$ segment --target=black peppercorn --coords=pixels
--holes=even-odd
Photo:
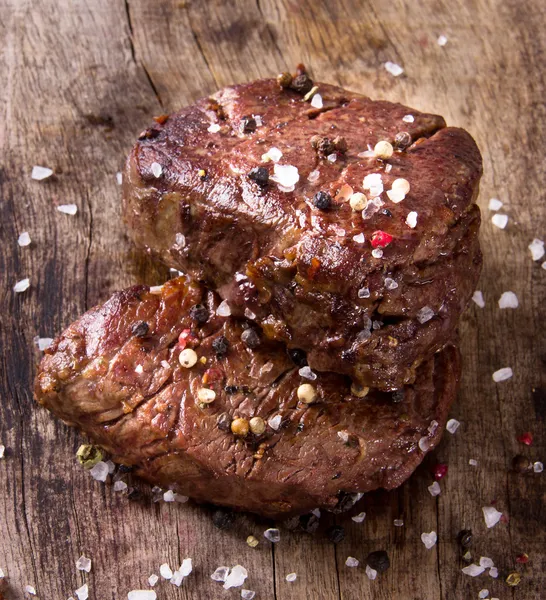
[[[249,328],[242,332],[241,338],[242,342],[250,349],[254,349],[258,347],[261,342],[260,338],[258,334],[254,328]]]
[[[239,129],[241,133],[252,133],[256,131],[257,124],[255,118],[251,117],[243,117],[239,125]]]
[[[238,387],[234,385],[226,385],[224,389],[225,393],[230,395],[233,394],[237,393],[238,389]]]
[[[395,135],[394,144],[395,148],[400,150],[404,150],[411,145],[412,141],[411,135],[407,132],[400,132]]]
[[[149,325],[145,321],[141,321],[133,324],[131,330],[133,335],[140,338],[144,337],[148,334],[149,330]]]
[[[334,525],[326,530],[326,534],[329,540],[334,543],[339,543],[343,541],[345,537],[345,531],[343,527],[338,525]]]
[[[458,535],[457,538],[458,543],[464,548],[468,548],[471,544],[472,543],[473,535],[471,530],[461,530]]]
[[[132,466],[120,464],[118,467],[118,472],[124,474],[125,474],[129,473],[133,471],[133,467]]]
[[[223,336],[216,338],[212,343],[212,347],[216,354],[217,358],[222,358],[227,354],[229,347],[229,341]]]
[[[229,529],[232,525],[235,519],[235,515],[233,513],[223,509],[219,509],[214,511],[212,518],[213,524],[219,529],[224,530]]]
[[[392,217],[392,214],[390,210],[386,208],[381,210],[382,214],[389,217]]]
[[[513,459],[512,464],[513,470],[518,473],[526,473],[531,471],[533,467],[532,462],[526,457],[522,455],[516,455]]]
[[[288,354],[290,358],[294,363],[297,366],[301,368],[307,365],[307,361],[306,354],[303,350],[296,348],[292,349],[288,349]]]
[[[293,78],[291,83],[290,88],[297,92],[301,94],[307,94],[311,90],[313,86],[313,82],[307,73],[303,72],[298,74]]]
[[[226,431],[224,432],[230,431],[231,427],[231,419],[227,413],[223,413],[221,414],[220,414],[217,420],[217,427],[222,431]]]
[[[142,497],[142,492],[136,488],[129,488],[127,495],[127,498],[132,501],[137,501],[141,499]]]
[[[405,394],[404,393],[404,389],[400,389],[395,391],[392,393],[392,401],[395,403],[399,403],[403,401],[404,399]]]
[[[347,143],[345,138],[341,136],[338,136],[333,139],[333,142],[332,142],[334,146],[336,151],[342,154],[343,154],[347,151],[348,147]]]
[[[201,304],[197,304],[192,307],[189,312],[191,318],[197,322],[197,323],[202,324],[206,323],[209,317],[209,313],[207,308]]]
[[[300,524],[303,530],[308,533],[315,533],[319,526],[319,519],[312,513],[300,516]]]
[[[386,551],[374,551],[369,554],[366,560],[367,563],[370,567],[378,572],[383,572],[387,570],[390,566],[390,562],[389,557]]]
[[[332,200],[332,196],[328,192],[320,191],[315,194],[313,198],[313,202],[314,206],[320,210],[326,210],[331,206]]]
[[[261,187],[267,186],[269,179],[269,173],[266,167],[256,167],[251,170],[248,174],[249,179],[253,181]]]

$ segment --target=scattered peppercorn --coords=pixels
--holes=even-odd
[[[526,564],[529,560],[529,558],[528,554],[524,553],[519,555],[516,557],[516,563],[522,564]]]
[[[517,441],[524,444],[530,447],[533,443],[533,436],[531,432],[526,432],[521,435],[517,437]]]
[[[290,84],[290,88],[297,92],[301,94],[306,94],[312,89],[313,85],[313,81],[306,72],[300,72],[293,78]]]
[[[373,248],[383,248],[387,246],[392,242],[393,238],[391,235],[383,231],[379,230],[372,233],[371,238],[371,244]]]
[[[468,548],[471,544],[472,543],[473,535],[471,530],[461,530],[458,535],[457,538],[458,543],[464,548]]]
[[[223,358],[227,353],[229,349],[229,343],[225,336],[220,336],[212,342],[212,347],[216,354],[217,358]]]
[[[339,543],[343,541],[345,537],[345,531],[343,527],[338,525],[334,525],[326,530],[326,534],[329,540],[335,544]]]
[[[369,391],[370,388],[368,387],[363,386],[357,383],[353,382],[351,386],[351,394],[357,397],[362,398],[366,397],[368,395]]]
[[[253,535],[249,535],[246,540],[247,545],[252,548],[254,548],[259,544],[259,540],[254,536]]]
[[[341,136],[336,136],[333,140],[333,144],[337,152],[342,154],[346,153],[346,152],[348,148],[347,142],[345,138]]]
[[[403,389],[395,390],[392,394],[392,401],[395,403],[399,403],[404,401],[405,394]]]
[[[260,345],[261,341],[259,336],[255,329],[250,327],[244,331],[241,335],[241,339],[244,344],[250,349],[255,349]]]
[[[102,461],[104,457],[102,450],[98,447],[93,445],[87,444],[81,444],[76,453],[76,457],[79,463],[86,469],[90,469],[95,466],[98,462]]]
[[[245,437],[249,432],[249,423],[247,419],[239,417],[233,420],[231,424],[231,430],[233,434],[241,437]]]
[[[250,431],[255,435],[260,435],[264,433],[266,428],[265,421],[260,417],[252,417],[249,422]]]
[[[404,150],[411,145],[412,139],[411,135],[407,132],[400,132],[395,135],[394,143],[395,147],[399,150]]]
[[[126,474],[131,472],[133,471],[133,467],[129,465],[125,465],[122,464],[118,465],[118,472],[122,474]]]
[[[261,187],[265,187],[268,185],[269,177],[269,170],[265,167],[255,167],[248,173],[248,177],[258,185]]]
[[[374,551],[369,554],[366,560],[367,564],[373,569],[379,572],[385,572],[390,566],[390,560],[388,555],[386,551]]]
[[[392,212],[388,209],[386,208],[381,210],[382,214],[388,217],[392,217]]]
[[[510,573],[509,574],[506,578],[506,582],[509,586],[513,587],[518,585],[521,581],[521,575],[519,572],[515,571]]]
[[[314,135],[311,139],[311,146],[316,150],[318,154],[325,157],[335,152],[336,148],[333,142],[330,138],[318,135]]]
[[[209,311],[205,306],[201,304],[197,304],[192,307],[189,312],[191,318],[197,322],[197,323],[202,324],[206,323],[209,317]]]
[[[212,519],[214,526],[221,530],[227,530],[232,526],[235,519],[235,515],[231,512],[223,509],[218,509],[213,512]]]
[[[526,473],[531,471],[533,467],[532,463],[533,462],[526,457],[522,455],[516,455],[513,459],[512,464],[513,470],[518,473]]]
[[[130,488],[127,494],[127,498],[132,501],[137,501],[141,499],[142,497],[142,492],[136,488]]]
[[[198,175],[203,181],[206,177],[207,173],[205,169],[199,169],[198,174]]]
[[[313,513],[309,513],[300,517],[300,524],[303,530],[308,533],[315,533],[318,528],[320,523],[318,518]]]
[[[224,390],[226,393],[231,395],[237,393],[238,389],[238,387],[234,385],[226,385],[224,389]]]
[[[448,467],[446,464],[440,463],[434,466],[433,471],[434,479],[438,481],[438,480],[442,479],[446,475],[448,471]]]
[[[140,338],[145,337],[148,333],[149,329],[149,325],[145,321],[141,321],[133,324],[131,328],[132,334]]]
[[[319,191],[314,195],[313,199],[313,203],[316,208],[320,210],[325,210],[329,209],[332,203],[332,196],[327,192],[323,191]]]
[[[291,74],[287,72],[281,72],[277,77],[277,81],[281,88],[287,88],[291,85],[293,78]]]
[[[288,349],[288,354],[290,358],[296,366],[301,367],[308,365],[305,351],[297,348],[292,349]]]
[[[222,431],[227,432],[231,430],[231,419],[227,413],[223,413],[221,414],[220,414],[217,420],[217,427]]]
[[[240,121],[239,130],[242,133],[252,133],[256,131],[257,124],[255,118],[246,116]]]

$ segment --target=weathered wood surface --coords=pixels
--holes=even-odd
[[[159,598],[240,598],[240,589],[225,592],[208,577],[218,565],[244,564],[250,574],[245,587],[257,591],[256,599],[380,599],[423,600],[477,598],[479,589],[488,588],[492,597],[539,599],[545,587],[545,475],[510,473],[511,458],[519,452],[536,460],[545,459],[543,307],[546,272],[531,260],[527,246],[534,237],[544,237],[546,174],[542,158],[546,127],[545,92],[546,6],[539,0],[434,0],[377,2],[342,0],[172,1],[166,0],[0,0],[0,208],[2,301],[0,336],[0,440],[8,449],[0,465],[0,566],[8,577],[7,599],[22,599],[24,585],[34,585],[41,600],[67,598],[87,580],[91,599],[123,599],[129,590],[146,587],[146,580],[164,561],[173,565],[190,555],[196,568],[180,589],[164,583],[157,587]],[[347,515],[336,519],[347,528],[346,540],[334,548],[320,533],[313,537],[286,533],[274,548],[261,537],[266,524],[253,517],[239,516],[233,530],[221,533],[212,526],[209,513],[196,506],[131,502],[90,478],[73,460],[81,438],[33,404],[31,386],[38,355],[33,336],[50,336],[114,290],[137,281],[159,283],[167,274],[133,252],[120,227],[116,174],[136,134],[149,123],[152,115],[173,110],[223,85],[275,74],[303,60],[318,79],[446,115],[448,122],[469,129],[483,150],[485,171],[480,198],[485,269],[480,285],[487,303],[483,310],[471,305],[460,326],[466,367],[460,398],[451,413],[463,423],[398,492],[370,494],[357,509],[368,512],[364,524],[353,523]],[[455,537],[462,527],[474,529],[473,555],[492,557],[502,574],[498,579],[464,576]],[[350,554],[363,562],[369,550],[388,549],[393,567],[376,581],[368,581],[363,568],[349,569],[343,563]],[[439,497],[432,499],[426,488],[432,482],[428,466],[439,460],[450,466]],[[491,196],[500,197],[511,220],[504,231],[492,227],[487,202]],[[486,530],[481,507],[493,502],[510,520]],[[519,309],[500,311],[496,300],[505,289],[518,293]],[[42,183],[29,179],[34,164],[54,167],[57,177]],[[492,383],[491,373],[502,366],[512,366],[515,377],[501,384]],[[82,553],[93,559],[90,575],[75,571],[74,562]],[[404,65],[405,75],[395,79],[381,66],[389,59]],[[518,588],[508,588],[502,575],[516,568],[524,575]],[[421,543],[421,532],[438,531],[439,543],[428,552]],[[16,281],[28,276],[32,287],[22,295],[11,292]],[[15,240],[22,231],[30,231],[32,246],[20,249]],[[77,204],[74,218],[55,211],[56,204]],[[515,439],[524,431],[533,431],[535,442],[528,448]],[[262,540],[255,550],[244,544],[249,532]],[[531,559],[525,566],[514,561],[524,551]],[[438,34],[449,36],[445,48],[436,43]],[[284,581],[288,572],[298,573],[294,584]],[[403,518],[405,527],[393,527],[394,518]]]

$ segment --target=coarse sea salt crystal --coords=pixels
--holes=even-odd
[[[283,154],[278,148],[274,147],[271,147],[266,153],[262,155],[262,161],[266,162],[269,161],[278,162],[281,158]]]
[[[227,317],[231,315],[231,310],[227,301],[223,300],[218,307],[216,311],[217,316]]]
[[[0,579],[4,578],[5,576],[5,575],[4,571],[0,568]]]
[[[320,171],[318,170],[314,170],[309,173],[308,178],[307,178],[309,182],[313,183],[317,181],[318,180],[320,175]]]
[[[92,563],[91,559],[88,558],[83,555],[76,561],[75,565],[76,565],[77,570],[84,571],[88,573],[91,571]]]
[[[252,600],[255,596],[256,592],[251,590],[243,589],[241,591],[241,598],[244,600]]]
[[[244,312],[244,316],[248,319],[252,320],[256,319],[256,316],[258,316],[247,307]]]
[[[437,39],[437,43],[440,47],[444,47],[447,43],[448,42],[448,38],[444,35],[442,33]]]
[[[143,366],[139,364],[135,368],[135,372],[138,374],[142,374],[143,372]]]
[[[118,185],[122,185],[123,181],[123,176],[121,172],[117,172],[116,175],[116,181]]]
[[[34,341],[40,351],[43,351],[50,347],[53,342],[53,338],[43,338],[36,336],[34,339]]]
[[[418,445],[422,452],[427,452],[430,448],[430,441],[428,437],[424,436],[419,439]]]
[[[507,291],[502,293],[501,297],[499,299],[498,304],[500,309],[504,309],[509,308],[514,309],[519,306],[519,302],[517,297],[515,293],[511,291]]]
[[[413,115],[409,114],[407,114],[402,118],[403,122],[408,123],[413,123],[414,121],[415,120]]]
[[[460,425],[459,421],[455,419],[449,419],[446,425],[446,429],[449,433],[454,434],[457,430]]]
[[[495,567],[491,567],[488,572],[488,575],[493,578],[495,579],[498,578],[498,569]]]
[[[365,570],[366,574],[370,580],[375,580],[377,576],[377,571],[368,565],[366,565],[366,569]]]
[[[121,492],[126,490],[128,486],[126,482],[119,480],[115,482],[114,483],[113,488],[115,492]]]
[[[161,363],[160,363],[163,368],[168,369],[170,368],[170,365],[168,361],[164,360],[162,360]]]
[[[488,205],[489,210],[493,211],[497,211],[501,209],[503,205],[503,204],[499,199],[495,198],[491,198]]]
[[[394,203],[399,203],[405,199],[405,192],[401,189],[391,189],[386,192],[389,199]]]
[[[274,528],[268,528],[264,533],[264,537],[273,543],[278,543],[280,540],[280,532],[278,529]]]
[[[280,186],[280,188],[288,189],[293,188],[300,179],[299,173],[297,167],[290,165],[281,165],[277,163],[274,166],[273,175],[269,178]]]
[[[88,599],[89,591],[88,584],[84,584],[79,588],[75,591],[75,593],[78,598],[78,600],[86,600]]]
[[[545,252],[544,245],[544,241],[536,238],[529,244],[528,248],[531,252],[532,260],[535,261],[540,260],[544,256]]]
[[[0,444],[0,459],[3,459],[5,455],[5,446],[2,444]]]
[[[476,290],[473,295],[472,299],[478,307],[483,308],[484,308],[485,304],[485,302],[484,297],[482,292],[478,290]]]
[[[508,216],[503,214],[494,214],[491,220],[493,224],[497,227],[504,230],[508,222]]]
[[[502,516],[502,512],[497,511],[493,506],[489,506],[487,507],[482,507],[484,518],[487,528],[491,528],[497,524],[500,520]]]
[[[128,600],[157,600],[157,595],[155,591],[151,590],[134,590],[129,592],[127,596]]]
[[[57,211],[61,212],[61,213],[73,216],[77,214],[78,209],[76,205],[74,204],[67,204],[65,205],[61,205],[57,206]]]
[[[336,153],[332,153],[327,156],[327,160],[332,163],[335,163],[337,160],[337,155]]]
[[[175,238],[175,242],[176,246],[180,247],[184,247],[186,244],[186,240],[185,236],[181,233],[176,233]]]
[[[357,243],[361,244],[365,242],[365,237],[363,233],[361,233],[356,235],[351,239]]]
[[[469,459],[469,465],[473,466],[477,466],[478,465],[478,461],[475,459]]]
[[[379,259],[383,257],[383,252],[382,248],[374,248],[371,253],[373,257]]]
[[[346,431],[340,431],[337,433],[338,437],[343,441],[341,442],[347,443],[349,440],[349,433]]]
[[[393,522],[394,526],[398,527],[402,527],[404,525],[404,521],[401,519],[395,519]]]
[[[170,580],[170,583],[179,587],[182,583],[184,577],[181,572],[178,570],[173,573],[173,575]]]
[[[435,531],[431,531],[430,533],[422,533],[421,535],[421,539],[423,543],[427,549],[430,549],[436,544],[437,540],[437,535]]]
[[[107,460],[106,463],[106,464],[108,468],[108,473],[111,474],[115,471],[115,465],[111,460]]]
[[[544,466],[542,462],[538,461],[537,461],[533,463],[533,471],[536,473],[542,473],[544,469]]]
[[[372,173],[365,176],[363,180],[363,187],[366,191],[376,187],[383,187],[382,179],[382,175],[379,173]]]
[[[185,558],[182,562],[179,571],[182,575],[183,577],[187,577],[192,571],[193,570],[192,559],[190,558]]]
[[[151,170],[155,178],[159,178],[162,174],[163,173],[163,169],[161,165],[157,162],[153,162],[151,165]]]
[[[48,178],[53,175],[53,170],[49,168],[40,166],[33,166],[31,174],[31,178],[34,180],[40,181]]]
[[[276,416],[272,417],[268,420],[268,424],[274,431],[278,430],[281,424],[282,419],[281,415],[274,415]]]
[[[295,573],[288,573],[285,578],[287,582],[294,582],[297,578],[297,574]]]
[[[396,77],[400,76],[404,71],[404,69],[399,65],[398,64],[391,61],[388,61],[384,63],[384,67],[387,71],[387,72]]]
[[[385,173],[390,173],[390,172],[392,169],[392,165],[393,164],[389,163],[387,165],[386,163],[385,169]]]
[[[481,566],[474,564],[472,564],[468,566],[463,568],[462,571],[465,575],[469,575],[470,576],[475,577],[481,574],[485,571],[485,568]]]
[[[163,495],[163,500],[166,502],[174,502],[175,498],[175,494],[173,490],[167,490]]]
[[[366,514],[365,512],[360,512],[359,514],[352,517],[352,520],[357,523],[361,523],[365,520]]]
[[[218,582],[225,582],[226,579],[229,572],[229,567],[224,566],[220,566],[215,570],[211,576],[211,579]]]
[[[217,133],[221,128],[219,124],[215,123],[211,123],[207,130],[210,133]]]
[[[358,298],[362,299],[369,298],[370,296],[370,291],[368,287],[364,287],[364,288],[359,289],[357,293],[358,297]]]
[[[103,461],[99,461],[97,464],[92,467],[89,471],[90,475],[96,480],[101,482],[105,482],[107,477],[109,473],[108,465]]]
[[[394,280],[392,278],[386,277],[385,280],[385,285],[386,289],[391,290],[398,288],[398,283]]]
[[[509,367],[504,367],[494,372],[492,376],[494,382],[501,382],[505,381],[509,379],[513,376],[513,372],[511,368]]]
[[[163,563],[160,567],[159,571],[160,571],[161,578],[162,577],[167,580],[171,579],[173,575],[172,569],[170,567],[167,563]]]
[[[315,108],[319,109],[323,107],[323,100],[321,95],[317,93],[313,96],[313,97],[310,104]]]
[[[487,589],[481,589],[478,595],[480,599],[484,599],[488,597],[489,595],[489,590]]]
[[[148,579],[148,584],[152,587],[156,585],[156,584],[159,580],[159,578],[157,574],[152,574]]]
[[[405,223],[412,229],[416,227],[418,214],[416,211],[412,211],[407,215]]]
[[[36,595],[36,591],[35,587],[30,585],[26,585],[24,589],[25,592],[32,595]]]
[[[346,558],[345,565],[348,567],[358,567],[360,563],[359,564],[359,560],[353,557],[350,556]]]
[[[27,290],[30,286],[30,282],[29,278],[25,278],[25,279],[18,281],[13,288],[14,292],[19,293],[21,293]]]
[[[429,306],[423,306],[417,313],[417,320],[422,324],[426,323],[427,322],[433,318],[435,313],[434,312]]]
[[[492,559],[488,557],[482,557],[484,556],[480,557],[479,565],[485,568],[489,568],[494,567],[494,563]]]
[[[232,587],[238,587],[242,586],[244,582],[248,575],[248,573],[246,569],[240,565],[237,565],[232,568],[227,577],[223,586],[224,589],[229,589]]]
[[[309,366],[305,366],[300,368],[298,372],[300,376],[306,379],[313,380],[317,379],[317,375],[311,370]]]
[[[30,245],[31,241],[31,240],[30,236],[28,232],[23,232],[19,235],[18,240],[18,245],[21,247],[25,247]]]
[[[439,484],[436,480],[427,488],[432,497],[437,496],[441,493],[441,489]]]
[[[189,501],[189,497],[176,493],[175,494],[175,501],[179,503],[186,503]]]

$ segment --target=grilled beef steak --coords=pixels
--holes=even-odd
[[[251,317],[262,328],[265,337],[305,351],[311,368],[345,374],[362,384],[390,391],[415,381],[420,365],[451,340],[459,317],[468,302],[481,270],[481,256],[477,235],[481,216],[475,202],[482,169],[480,154],[471,136],[462,129],[446,128],[443,118],[387,102],[375,100],[322,83],[317,86],[321,99],[310,104],[299,90],[284,89],[274,80],[261,80],[225,89],[173,115],[144,132],[128,158],[124,174],[124,218],[135,242],[167,263],[208,284],[227,300],[233,315]]]
[[[418,366],[416,382],[395,393],[371,391],[368,395],[342,375],[324,372],[311,379],[303,353],[288,353],[280,343],[269,340],[247,322],[217,315],[217,298],[182,276],[155,290],[140,285],[115,294],[103,305],[90,310],[55,340],[44,356],[38,372],[35,391],[37,400],[65,422],[78,427],[111,453],[115,461],[136,467],[136,473],[149,481],[197,499],[277,517],[306,512],[318,506],[334,509],[344,493],[364,492],[380,487],[391,489],[401,484],[424,458],[424,451],[437,445],[458,386],[460,367],[458,350],[451,344]]]

